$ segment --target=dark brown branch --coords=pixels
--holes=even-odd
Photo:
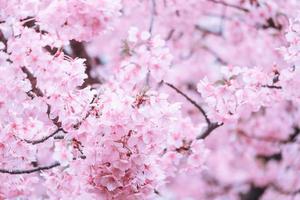
[[[259,200],[264,193],[266,189],[266,187],[258,187],[252,184],[251,185],[250,189],[245,193],[241,194],[240,195],[240,200]]]
[[[31,98],[34,98],[34,95],[29,92],[31,92],[35,94],[35,95],[39,97],[43,97],[44,95],[40,88],[37,87],[37,78],[33,76],[33,74],[25,67],[21,67],[22,71],[27,75],[27,78],[30,82],[32,90],[27,93]],[[57,117],[53,119],[51,119],[53,123],[53,124],[57,126],[57,128],[54,132],[49,135],[38,140],[23,140],[26,142],[34,145],[37,144],[41,143],[56,135],[58,132],[63,131],[65,134],[66,132],[62,127],[61,129],[60,124],[58,121],[58,117]],[[49,104],[48,107],[47,114],[50,120],[50,116],[49,115],[51,111],[51,108]]]
[[[159,196],[162,196],[160,192],[158,190],[154,189],[154,193]]]
[[[56,118],[51,118],[50,115],[51,111],[51,107],[48,103],[47,106],[47,112],[46,113],[48,117],[57,128],[60,128],[61,126],[61,122],[59,120],[59,116],[55,117]]]
[[[277,152],[279,153],[275,153],[270,155],[264,155],[258,154],[254,157],[257,157],[255,158],[261,161],[263,161],[263,163],[267,163],[271,161],[275,161],[280,162],[282,159],[282,154],[281,152]]]
[[[197,140],[206,138],[209,134],[217,128],[223,125],[223,123],[219,124],[220,123],[211,122],[203,108],[195,101],[188,96],[180,90],[173,85],[169,83],[165,82],[164,82],[165,84],[187,99],[187,100],[199,110],[204,117],[207,124],[207,128],[204,133],[196,137]]]
[[[211,123],[209,124],[208,125],[208,126],[204,133],[200,135],[196,138],[197,140],[200,139],[204,139],[213,131],[217,128],[223,125],[223,123],[219,124],[220,123]]]
[[[6,48],[7,44],[7,40],[4,36],[3,32],[2,32],[0,28],[0,42],[4,42],[2,43],[6,46],[5,47],[4,51],[6,51],[6,50],[7,46]]]
[[[45,142],[47,140],[55,136],[61,131],[64,133],[67,133],[61,126],[60,122],[56,121],[59,119],[57,118],[53,119],[51,119],[53,123],[53,124],[57,126],[57,128],[54,132],[49,135],[42,138],[38,140],[23,140],[26,142],[34,145]],[[76,129],[78,129],[82,122],[83,121],[88,118],[89,114],[90,116],[91,111],[95,109],[94,105],[93,107],[92,105],[91,109],[90,109],[82,120],[74,125],[73,127]],[[97,96],[96,94],[90,103],[91,104],[93,104],[97,98]],[[51,111],[51,108],[48,104],[48,109],[47,113],[49,117],[49,115]],[[63,139],[63,137],[59,136],[54,139],[60,138],[58,139]]]
[[[201,112],[205,119],[207,123],[207,124],[211,124],[211,122],[203,108],[195,101],[188,96],[176,87],[173,85],[169,83],[165,82],[164,83],[171,88],[184,97],[193,105]]]
[[[264,87],[272,89],[282,89],[282,86],[268,85],[262,85],[262,87]]]
[[[230,4],[226,2],[219,0],[206,0],[217,4],[220,4],[224,6],[240,10],[241,11],[248,13],[249,11],[249,9],[236,5],[232,4]]]
[[[33,76],[33,74],[25,67],[20,68],[22,69],[23,73],[25,73],[27,75],[27,79],[30,81],[31,87],[31,89],[32,87],[31,92],[33,92],[36,96],[41,97],[43,96],[43,92],[37,87],[37,78]]]
[[[175,31],[176,30],[172,28],[169,32],[166,38],[165,37],[165,41],[167,41],[171,39]]]
[[[270,17],[270,18],[267,19],[265,24],[262,25],[262,28],[265,29],[272,28],[276,30],[281,31],[283,28],[284,27],[280,24],[275,21],[277,20],[274,20],[274,19]]]
[[[41,171],[46,170],[52,169],[52,168],[60,166],[60,163],[56,162],[48,166],[39,167],[31,169],[24,169],[12,170],[4,169],[0,169],[0,173],[13,174],[11,175],[22,174],[28,174]]]
[[[91,113],[95,108],[95,106],[91,106],[91,107],[84,117],[83,118],[83,119],[78,122],[74,125],[73,124],[73,128],[78,129],[79,129],[79,128],[84,120],[85,120],[89,117]],[[96,100],[98,96],[96,95],[95,95],[90,103],[91,104],[93,104]]]
[[[85,72],[87,75],[89,77],[84,80],[84,84],[80,87],[83,88],[84,88],[89,85],[97,84],[101,84],[101,80],[100,80],[96,78],[92,77],[91,73],[93,65],[93,63],[95,60],[89,56],[85,48],[85,47],[84,43],[73,40],[72,41],[71,39],[70,44],[72,51],[72,56],[74,57],[78,57],[86,59],[85,65],[86,63],[86,68]]]
[[[58,129],[53,132],[53,133],[38,140],[23,140],[26,142],[34,145],[44,142],[50,138],[54,136],[61,131],[65,133],[67,132],[63,129],[62,128],[58,128]]]

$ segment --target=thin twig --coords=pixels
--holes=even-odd
[[[173,89],[178,93],[184,97],[193,105],[201,112],[205,119],[208,124],[211,124],[211,122],[203,108],[197,103],[196,102],[196,101],[192,99],[180,90],[173,85],[169,83],[165,82],[164,82],[166,85]]]
[[[282,89],[282,86],[270,85],[262,85],[262,87],[264,87],[272,89]]]
[[[43,93],[40,88],[37,87],[37,78],[33,76],[35,75],[31,74],[33,73],[29,71],[28,68],[24,67],[20,68],[22,69],[23,73],[27,75],[27,78],[30,82],[32,90],[31,88],[31,90],[36,96],[40,97],[44,96]]]
[[[183,92],[173,85],[169,83],[165,82],[164,82],[165,84],[187,99],[187,100],[199,110],[204,117],[207,124],[207,129],[200,135],[196,137],[197,140],[206,138],[209,134],[217,128],[223,125],[223,123],[220,124],[215,122],[211,122],[203,108],[194,100],[192,99]]]
[[[217,4],[220,4],[224,6],[240,10],[240,11],[247,12],[247,13],[250,12],[249,9],[236,5],[227,3],[227,2],[222,1],[218,0],[206,0]]]
[[[26,142],[34,145],[37,144],[44,142],[50,138],[54,136],[61,131],[65,133],[67,132],[62,128],[58,128],[58,129],[53,132],[53,133],[38,140],[23,140]]]
[[[195,29],[204,33],[205,34],[209,34],[214,35],[220,37],[218,36],[222,36],[222,32],[218,31],[217,32],[212,30],[207,29],[199,25],[195,25]]]
[[[175,30],[173,27],[169,32],[165,40],[166,41],[170,40],[172,37],[175,31]]]
[[[220,63],[224,65],[226,65],[229,63],[222,58],[213,50],[207,46],[206,45],[202,45],[202,49],[203,49],[209,53],[216,58],[216,60]]]
[[[95,106],[91,106],[91,107],[82,120],[81,120],[75,124],[74,123],[73,128],[78,129],[79,129],[79,128],[84,120],[85,120],[89,117],[91,113],[95,108]],[[98,95],[94,95],[94,96],[91,102],[90,101],[90,105],[91,105],[95,102],[98,97]]]
[[[0,173],[13,174],[11,175],[22,174],[28,174],[41,171],[46,170],[52,169],[52,168],[60,166],[60,163],[58,162],[56,162],[48,166],[39,167],[31,169],[24,169],[12,170],[4,169],[0,169]]]
[[[155,0],[151,0],[151,11],[150,22],[149,29],[149,33],[152,33],[154,21],[154,18],[156,14],[156,2]]]
[[[293,133],[289,135],[287,139],[280,139],[272,137],[262,137],[253,135],[249,135],[244,131],[238,129],[236,132],[238,136],[244,137],[250,140],[254,140],[264,142],[274,143],[283,144],[287,144],[295,142],[300,133],[300,129],[298,127],[294,127],[294,131]]]

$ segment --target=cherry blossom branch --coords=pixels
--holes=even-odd
[[[276,139],[278,138],[268,137],[262,137],[253,135],[249,135],[245,132],[242,130],[237,130],[237,134],[240,136],[253,140],[255,140],[265,142],[277,143],[282,144],[286,144],[291,143],[296,141],[296,139],[300,133],[300,129],[297,127],[294,128],[294,133],[290,134],[288,138],[284,140]]]
[[[27,76],[27,78],[30,82],[32,90],[31,88],[31,90],[35,95],[40,97],[44,96],[42,91],[37,87],[37,78],[33,76],[33,74],[25,67],[20,68],[22,69],[23,73],[25,73]],[[30,96],[29,92],[28,95]],[[33,98],[32,95],[31,97]]]
[[[204,139],[213,131],[217,128],[223,125],[223,123],[219,124],[220,123],[209,123],[207,128],[204,132],[204,133],[196,137],[198,138],[195,139],[199,140],[200,139]]]
[[[209,134],[217,128],[223,125],[223,123],[220,124],[215,122],[211,122],[211,121],[208,117],[205,111],[196,101],[192,99],[176,87],[170,83],[164,82],[165,84],[187,99],[187,100],[199,110],[204,117],[207,124],[207,127],[205,131],[200,135],[196,137],[197,140],[206,138]]]
[[[10,174],[14,175],[19,174],[28,174],[41,171],[46,170],[52,169],[52,168],[60,166],[60,163],[58,162],[56,162],[48,166],[44,166],[31,169],[22,169],[12,170],[4,169],[0,169],[0,173]]]
[[[20,68],[22,69],[23,73],[27,75],[27,78],[30,82],[31,86],[31,90],[35,95],[36,93],[36,96],[40,97],[44,96],[43,92],[37,87],[37,81],[36,77],[34,77],[32,73],[25,67]]]
[[[5,46],[5,49],[3,50],[6,50],[7,39],[5,38],[3,33],[0,28],[0,42],[3,42]]]
[[[270,155],[266,155],[258,154],[256,156],[257,159],[261,160],[265,163],[269,162],[270,161],[278,161],[278,162],[282,160],[282,153],[280,152],[276,153]]]
[[[206,195],[213,199],[218,196],[227,194],[231,191],[237,186],[233,184],[225,184],[221,182],[215,177],[210,174],[203,174],[203,180],[211,187],[215,187],[219,188],[219,191],[215,192],[209,193]],[[247,181],[243,183],[239,183],[238,185],[249,185],[249,189],[247,191],[240,193],[239,194],[239,200],[259,200],[269,186],[257,186],[253,183],[251,181]]]
[[[282,89],[282,86],[268,85],[262,85],[262,87],[264,87],[272,89]]]
[[[37,140],[23,140],[26,142],[34,145],[45,142],[47,140],[52,137],[53,137],[61,131],[65,133],[67,133],[67,131],[66,131],[62,128],[60,126],[55,119],[58,119],[57,118],[53,119],[51,119],[53,122],[57,127],[57,128],[54,132],[49,135]],[[83,121],[89,117],[91,111],[94,110],[95,106],[92,106],[90,110],[89,110],[85,116],[80,122],[76,123],[73,127],[76,129],[78,129],[82,122]],[[97,97],[97,95],[95,95],[90,104],[93,104],[95,101]],[[47,112],[49,116],[51,108],[51,107],[49,105]],[[57,137],[60,138],[62,137]]]
[[[101,84],[101,80],[98,79],[91,76],[91,73],[93,65],[93,58],[90,57],[85,48],[84,43],[73,40],[69,42],[72,50],[73,57],[78,57],[87,59],[86,60],[85,65],[86,63],[86,68],[85,72],[88,76],[89,77],[85,79],[83,84],[80,88],[84,88],[89,85],[96,84]]]
[[[61,131],[65,133],[67,132],[62,128],[59,128],[56,130],[51,134],[40,139],[36,140],[23,140],[26,142],[34,145],[45,142],[45,141],[54,136]]]
[[[267,189],[267,188],[271,188],[282,194],[287,195],[291,195],[293,196],[299,193],[300,193],[300,189],[297,189],[292,191],[286,190],[281,187],[275,183],[271,183],[267,185],[263,186],[256,186],[254,183],[250,182],[245,182],[245,184],[249,184],[250,186],[249,190],[248,191],[244,193],[240,193],[240,200],[258,200],[264,194]],[[220,193],[213,193],[214,196],[218,195],[223,195],[227,193],[228,191],[229,190],[233,188],[232,185],[229,185],[223,186],[217,181],[219,180],[214,179],[212,183],[212,184],[220,187],[224,189],[225,189],[225,191]],[[207,183],[211,184],[211,182],[209,182]],[[214,197],[213,196],[209,195],[212,197]]]
[[[72,126],[76,129],[78,129],[84,120],[85,120],[89,117],[91,113],[95,108],[95,106],[91,106],[91,107],[84,117],[83,118],[83,119],[78,122],[74,125]],[[94,103],[98,97],[98,95],[94,95],[94,96],[91,102],[90,101],[90,105]]]
[[[44,95],[42,91],[37,86],[37,78],[33,76],[33,74],[25,67],[21,67],[22,71],[27,75],[27,78],[30,82],[32,90],[31,88],[31,90],[35,95],[39,97],[43,97]],[[58,127],[57,128],[54,132],[49,135],[37,140],[23,140],[27,143],[32,144],[34,145],[45,142],[45,141],[54,136],[61,131],[62,131],[65,133],[67,132],[62,128],[60,126],[57,120],[58,118],[59,117],[52,119],[51,119],[54,125]],[[50,119],[49,115],[51,111],[51,108],[49,104],[47,112],[49,119]],[[29,94],[31,93],[26,93],[31,97],[33,98],[35,97]]]
[[[237,135],[238,135],[242,137],[247,138],[251,140],[256,140],[264,142],[270,142],[274,143],[279,142],[276,138],[270,137],[262,137],[253,135],[249,135],[243,131],[241,130],[237,130]]]
[[[58,116],[54,118],[51,118],[50,115],[51,111],[51,107],[48,103],[47,106],[48,106],[47,111],[47,115],[48,117],[57,128],[61,128],[61,122],[59,122],[59,117]]]
[[[272,18],[268,18],[266,21],[266,24],[263,24],[262,27],[264,29],[272,28],[277,30],[280,31],[282,30],[283,26],[280,24],[276,22],[277,21]]]
[[[155,0],[151,0],[151,15],[150,19],[149,32],[152,33],[154,21],[154,18],[156,14],[156,2]]]
[[[224,6],[240,10],[244,12],[247,12],[248,14],[249,10],[249,9],[236,5],[227,3],[227,2],[222,1],[218,0],[206,0],[217,4],[220,4]]]
[[[211,122],[203,108],[197,103],[196,102],[196,101],[192,99],[176,87],[173,85],[169,83],[165,82],[164,83],[171,88],[184,97],[193,105],[201,112],[205,119],[207,123],[207,124],[211,124]]]
[[[166,38],[164,39],[167,41],[171,39],[175,31],[176,30],[172,28],[169,32]]]
[[[251,182],[247,184],[249,184],[251,185],[250,189],[245,193],[240,196],[241,198],[241,200],[252,200],[256,199],[258,200],[263,195],[267,188],[271,188],[280,193],[285,195],[289,195],[293,196],[299,193],[300,193],[300,188],[292,191],[284,189],[276,183],[271,182],[271,183],[265,186],[261,187],[257,186],[253,183],[251,183]]]
[[[267,187],[260,187],[256,186],[253,184],[251,184],[251,186],[249,190],[245,193],[241,194],[240,199],[241,200],[256,200],[260,199],[260,198],[264,193],[265,192]]]

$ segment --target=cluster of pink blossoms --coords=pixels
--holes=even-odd
[[[147,199],[168,200],[172,199],[215,200],[300,200],[300,161],[298,157],[300,150],[299,68],[300,20],[298,16],[300,5],[297,0],[209,0],[203,1],[157,0],[0,0],[0,152],[0,199],[130,199]]]
[[[31,24],[34,20],[36,28],[37,28],[51,34],[51,37],[57,41],[66,42],[73,39],[80,41],[89,41],[100,33],[110,28],[108,24],[120,15],[121,4],[121,0],[92,0],[94,1],[74,0],[62,1],[58,0],[52,1],[48,0],[36,1],[32,1],[28,0],[20,2],[16,0],[2,0],[0,3],[1,8],[0,19],[4,19],[7,24],[17,29],[15,26],[21,19],[21,22]]]
[[[131,85],[135,85],[139,84],[143,85],[147,84],[146,81],[147,81],[149,85],[149,79],[153,79],[157,82],[163,80],[165,74],[167,73],[172,61],[172,56],[169,50],[166,46],[165,42],[158,34],[152,38],[150,33],[146,31],[140,31],[135,27],[131,27],[129,30],[129,34],[127,40],[124,41],[123,51],[124,57],[121,63],[117,73],[120,79],[118,79],[120,83],[126,82],[126,84]]]
[[[289,100],[299,103],[299,95],[296,91],[299,83],[297,79],[299,76],[299,70],[297,66],[298,62],[298,48],[300,36],[297,27],[299,22],[296,18],[290,25],[289,30],[286,35],[287,42],[289,42],[289,46],[281,49],[287,61],[294,65],[280,70],[276,69],[276,64],[271,72],[263,71],[263,69],[256,67],[253,68],[225,66],[220,68],[221,78],[214,83],[209,82],[206,76],[198,85],[198,89],[207,105],[211,108],[208,112],[209,117],[219,122],[223,122],[227,120],[235,120],[240,118],[242,112],[244,114],[251,112],[257,112],[262,107],[266,107],[274,105],[274,103],[282,102]]]
[[[179,103],[169,103],[167,96],[149,88],[153,80],[160,82],[170,66],[172,57],[164,41],[158,36],[152,36],[148,31],[140,32],[135,28],[130,29],[128,38],[124,43],[122,61],[117,73],[98,89],[83,85],[88,77],[86,73],[85,59],[74,58],[60,46],[70,39],[87,40],[102,29],[101,24],[106,22],[106,18],[95,19],[96,27],[81,21],[85,15],[88,21],[92,19],[92,10],[99,8],[99,13],[95,12],[95,16],[100,15],[105,5],[97,2],[92,3],[75,1],[62,3],[54,2],[38,12],[36,17],[27,19],[34,25],[28,25],[19,18],[15,18],[13,33],[9,31],[10,24],[6,21],[1,24],[5,40],[1,43],[1,80],[6,83],[2,88],[1,113],[6,120],[2,121],[1,154],[3,162],[1,164],[1,179],[9,179],[0,188],[1,198],[31,198],[38,199],[42,197],[53,199],[137,199],[155,197],[155,190],[164,186],[168,178],[174,176],[176,172],[189,169],[201,170],[207,153],[202,141],[193,141],[200,131],[189,119],[182,116]],[[104,13],[109,12],[114,3],[105,3],[110,5]],[[80,27],[85,34],[72,30]],[[184,133],[182,129],[189,130],[189,134]],[[56,15],[59,9],[63,16]],[[56,21],[53,15],[59,17]]]

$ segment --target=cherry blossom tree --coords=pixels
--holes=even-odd
[[[178,199],[213,200],[300,200],[300,108],[300,12],[300,0],[68,0],[0,0],[0,161],[0,199],[118,199],[146,199],[169,200]]]

